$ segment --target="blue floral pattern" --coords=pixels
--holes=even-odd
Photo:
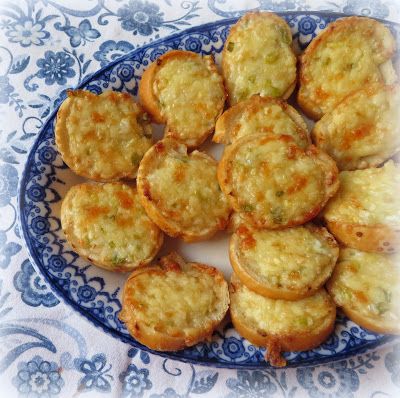
[[[55,362],[51,362],[44,360],[39,356],[35,356],[33,359],[27,362],[21,362],[18,367],[19,370],[16,377],[13,378],[13,383],[17,388],[19,393],[23,396],[31,398],[38,398],[47,397],[49,398],[58,396],[65,383],[59,371],[59,367]]]
[[[99,62],[102,67],[128,53],[134,49],[134,46],[130,43],[126,41],[120,41],[116,42],[113,40],[108,40],[100,45],[99,50],[94,53],[94,58]]]
[[[21,292],[21,299],[25,304],[36,307],[42,305],[46,307],[52,307],[58,304],[59,300],[53,294],[48,286],[44,282],[42,278],[37,274],[29,260],[25,260],[21,266],[21,270],[16,273],[14,277],[14,285],[17,291]]]
[[[21,249],[21,245],[15,242],[7,242],[7,236],[5,232],[4,231],[0,231],[0,268],[3,269],[7,268],[9,266],[11,259],[11,257],[17,254]]]
[[[10,98],[10,94],[14,91],[14,87],[9,83],[9,78],[6,76],[0,76],[0,104],[6,104],[9,102]]]
[[[56,83],[59,85],[65,85],[68,78],[74,77],[76,73],[72,67],[75,63],[75,61],[69,54],[64,52],[60,52],[46,51],[44,57],[39,59],[36,64],[39,68],[37,75],[38,78],[45,79],[45,84],[50,85]]]
[[[92,27],[90,21],[87,19],[83,19],[79,24],[78,28],[71,26],[67,26],[63,28],[65,32],[70,38],[70,43],[72,47],[76,47],[80,45],[85,45],[87,41],[88,43],[100,37],[100,32]]]
[[[11,198],[15,197],[17,193],[18,178],[18,174],[17,170],[14,166],[7,164],[0,164],[0,207],[5,206],[10,203]]]
[[[111,365],[106,366],[106,356],[102,353],[93,356],[90,360],[84,359],[75,359],[74,364],[75,368],[80,372],[84,374],[84,377],[81,378],[79,382],[79,391],[86,391],[95,390],[101,392],[107,392],[111,391],[110,380],[113,380],[113,377],[108,373],[111,369]]]
[[[45,40],[50,36],[49,32],[44,30],[44,24],[41,22],[36,22],[30,19],[27,19],[20,22],[12,24],[10,28],[6,33],[9,38],[10,42],[19,43],[23,47],[27,47],[31,45],[43,45]]]
[[[385,358],[385,364],[386,368],[390,373],[392,382],[398,387],[400,387],[400,344],[396,344],[391,352],[388,353]]]
[[[322,369],[311,367],[302,368],[297,370],[297,379],[302,387],[306,389],[311,398],[339,398],[346,397],[350,398],[354,396],[354,392],[358,390],[359,386],[359,378],[357,372],[347,365],[350,365],[345,361],[340,361],[329,366],[330,370]]]
[[[154,31],[158,32],[159,28],[162,24],[163,20],[163,15],[160,11],[159,7],[156,3],[152,3],[145,0],[130,0],[129,3],[119,8],[117,14],[121,23],[122,28],[128,31],[132,31],[134,35],[140,34],[141,35],[151,35]]]
[[[0,28],[6,30],[6,35],[9,39],[10,43],[17,43],[22,47],[28,47],[32,45],[38,46],[42,46],[50,36],[49,31],[45,30],[46,23],[55,18],[55,15],[47,15],[46,17],[42,17],[43,10],[39,8],[35,14],[31,2],[26,2],[28,7],[27,12],[24,12],[22,8],[9,3],[4,4],[4,9],[0,11],[0,15],[3,14],[10,18],[7,22],[0,25]]]
[[[149,371],[143,368],[139,370],[134,364],[130,364],[126,370],[120,374],[119,379],[122,384],[123,392],[123,397],[127,397],[131,398],[136,397],[142,397],[145,391],[151,389],[152,383],[149,379]]]
[[[269,375],[261,371],[256,370],[252,372],[248,371],[237,371],[237,379],[229,378],[226,382],[227,387],[233,391],[226,397],[233,398],[245,398],[249,397],[260,398],[272,396],[277,391],[277,387],[271,380]]]
[[[233,359],[239,358],[244,354],[245,350],[242,341],[233,336],[225,339],[222,345],[223,350],[226,355]]]
[[[363,0],[351,1],[349,0],[344,8],[343,7],[343,12],[347,14],[352,14],[364,16],[369,17],[386,18],[389,14],[389,10],[387,6],[380,0]]]

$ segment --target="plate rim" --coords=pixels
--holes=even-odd
[[[25,203],[25,189],[29,173],[28,166],[32,164],[33,158],[44,134],[49,126],[53,122],[61,104],[60,102],[46,118],[37,135],[25,161],[24,167],[19,179],[17,195],[17,220],[28,255],[29,260],[37,272],[44,278],[47,285],[60,301],[70,307],[81,317],[100,330],[124,343],[152,354],[164,358],[164,362],[169,359],[194,365],[228,369],[247,369],[251,370],[262,369],[275,369],[269,362],[250,364],[227,362],[219,362],[209,359],[208,360],[182,357],[173,352],[165,351],[155,351],[134,340],[132,336],[124,336],[119,332],[100,322],[89,313],[84,311],[75,301],[65,295],[61,289],[52,282],[51,278],[33,254],[34,249],[28,233],[29,226],[23,222],[23,210]],[[223,18],[210,22],[192,27],[144,44],[99,68],[94,72],[86,76],[76,87],[66,88],[74,90],[81,89],[90,81],[94,80],[105,71],[130,58],[134,53],[145,50],[150,47],[159,45],[167,41],[192,33],[206,31],[216,26],[220,27],[235,23],[241,17],[232,17],[230,18]],[[321,357],[310,360],[306,363],[289,363],[281,369],[315,366],[338,361],[356,355],[360,355],[377,347],[381,347],[398,338],[393,335],[383,335],[381,339],[366,343],[361,349],[352,347],[345,352],[338,354],[333,357]],[[298,15],[310,15],[340,18],[358,15],[322,10],[303,11],[299,10],[289,11],[244,10],[242,14],[249,12],[265,11],[274,13],[280,16]],[[379,18],[369,17],[387,25],[395,26],[400,30],[400,23]],[[52,99],[52,103],[59,98],[59,95]]]

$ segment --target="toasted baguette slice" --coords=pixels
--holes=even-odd
[[[302,351],[314,348],[324,342],[333,331],[336,314],[336,306],[324,289],[320,289],[312,296],[297,301],[277,300],[265,297],[254,292],[241,283],[238,277],[233,273],[230,286],[230,313],[234,327],[241,335],[255,345],[267,348],[266,359],[274,366],[286,366],[286,361],[280,354],[284,351]]]
[[[314,39],[307,48],[301,58],[300,67],[300,86],[298,94],[298,102],[303,111],[310,117],[316,120],[321,118],[324,114],[330,111],[351,92],[362,88],[369,83],[381,83],[392,84],[397,79],[390,59],[394,54],[396,46],[395,41],[389,30],[381,23],[373,19],[362,17],[347,17],[334,21]]]
[[[224,45],[222,56],[222,69],[230,106],[249,98],[254,94],[259,94],[263,96],[278,97],[287,99],[294,90],[296,83],[296,66],[297,60],[292,47],[292,36],[290,28],[285,20],[273,13],[261,12],[251,12],[246,14],[232,27]]]
[[[400,242],[400,201],[399,197],[400,179],[399,167],[389,160],[383,167],[352,171],[344,171],[340,173],[340,188],[336,196],[329,201],[324,211],[323,215],[329,229],[334,236],[346,246],[369,252],[376,252],[391,253],[398,249]]]
[[[307,147],[310,143],[307,126],[305,122],[298,112],[284,101],[269,97],[262,97],[259,95],[254,95],[249,99],[241,102],[233,106],[224,112],[217,120],[213,141],[219,143],[230,144],[237,139],[245,135],[256,133],[269,133],[278,135],[284,134],[292,136],[297,144],[303,148]]]
[[[65,235],[74,250],[81,256],[96,265],[110,271],[126,272],[147,264],[155,257],[163,242],[163,234],[155,224],[150,220],[140,202],[136,189],[125,184],[119,183],[93,184],[84,183],[72,187],[63,200],[61,210],[61,223]]]
[[[152,130],[149,118],[139,104],[135,103],[132,97],[126,93],[108,91],[98,95],[82,90],[68,91],[68,97],[62,104],[57,114],[55,130],[55,137],[57,146],[65,163],[78,175],[97,181],[112,181],[124,178],[135,178],[140,161],[145,153],[152,145]]]
[[[230,199],[233,209],[251,224],[256,227],[272,229],[278,229],[303,224],[315,217],[323,207],[329,198],[334,195],[338,188],[338,172],[335,162],[327,155],[312,145],[305,150],[297,146],[292,137],[284,135],[278,136],[267,134],[253,134],[242,137],[226,148],[218,168],[218,178],[221,188]]]
[[[198,263],[188,263],[174,252],[160,260],[159,264],[138,269],[131,274],[125,284],[123,293],[122,308],[119,317],[124,322],[131,335],[141,343],[152,349],[160,351],[174,351],[189,347],[203,340],[210,338],[214,330],[223,319],[229,307],[229,298],[228,285],[220,271],[213,267]]]
[[[141,163],[138,174],[138,191],[143,205],[151,219],[164,231],[172,237],[179,237],[187,242],[191,242],[208,239],[219,230],[225,229],[228,222],[230,211],[229,201],[219,188],[217,177],[217,162],[207,154],[197,151],[187,154],[187,146],[167,137],[153,146],[146,154]]]
[[[396,85],[388,86],[381,84],[374,84],[354,92],[347,97],[335,108],[330,112],[326,114],[316,123],[312,132],[313,138],[316,145],[325,151],[336,160],[339,169],[344,170],[362,169],[377,166],[395,154],[400,151],[400,127],[398,114],[400,107],[400,86]]]
[[[315,294],[323,285],[330,276],[332,272],[339,254],[339,248],[333,237],[325,228],[307,224],[308,225],[280,230],[252,229],[242,224],[231,237],[229,253],[232,266],[236,274],[244,285],[259,294],[273,299],[298,300]]]
[[[356,323],[367,329],[377,333],[383,333],[400,334],[400,274],[399,259],[392,255],[362,252],[354,249],[346,248],[340,250],[340,257],[333,274],[327,285],[328,290],[337,305],[341,307],[347,316]]]
[[[147,68],[143,74],[139,87],[140,101],[156,123],[166,123],[166,136],[175,138],[191,148],[199,146],[214,130],[216,120],[223,111],[226,95],[222,78],[218,72],[212,56],[204,56],[188,51],[175,50],[162,55]]]

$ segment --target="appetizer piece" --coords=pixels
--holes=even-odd
[[[398,113],[400,106],[400,86],[396,85],[388,86],[382,84],[366,85],[366,87],[352,93],[330,112],[326,114],[316,123],[312,132],[313,138],[316,145],[328,153],[337,162],[339,169],[344,170],[362,169],[377,166],[392,156],[400,150],[400,127]]]
[[[119,183],[91,184],[85,183],[71,187],[62,203],[61,212],[61,223],[64,234],[74,250],[81,256],[96,265],[110,271],[126,272],[138,267],[149,263],[155,256],[163,243],[163,234],[155,224],[150,220],[140,202],[136,189],[125,184]]]
[[[223,192],[228,196],[235,211],[240,212],[242,217],[253,226],[261,228],[278,229],[303,224],[310,220],[318,214],[330,197],[334,195],[338,188],[338,172],[335,162],[326,154],[315,147],[311,146],[305,150],[296,145],[292,137],[286,135],[278,136],[267,134],[253,134],[242,137],[226,148],[218,167],[218,179]]]
[[[297,60],[292,47],[292,36],[290,28],[285,20],[273,13],[263,12],[251,12],[246,14],[232,27],[224,45],[222,56],[222,69],[230,106],[249,98],[254,94],[259,94],[263,96],[278,97],[287,99],[294,90],[296,83],[296,66]]]
[[[327,286],[328,291],[337,305],[342,308],[345,314],[356,323],[365,328],[377,333],[383,333],[400,334],[400,276],[399,259],[392,255],[362,252],[354,249],[346,248],[340,250],[339,260],[332,276]]]
[[[231,237],[229,253],[232,266],[236,274],[244,285],[258,294],[274,299],[297,300],[313,295],[318,289],[322,287],[331,274],[339,254],[339,249],[336,242],[326,229],[310,224],[303,226],[278,230],[254,229],[242,224]]]
[[[217,177],[217,162],[207,154],[197,151],[187,154],[187,146],[167,137],[153,146],[145,155],[140,165],[137,182],[140,199],[150,218],[164,231],[172,237],[179,237],[187,242],[205,240],[211,237],[219,230],[225,229],[228,222],[230,211],[228,200],[219,187]]]
[[[65,163],[78,175],[97,181],[112,181],[124,178],[135,178],[140,161],[145,153],[152,145],[152,130],[150,122],[139,104],[135,103],[132,97],[126,93],[108,91],[98,95],[82,90],[68,91],[68,97],[62,104],[57,114],[57,119],[55,129],[55,137],[57,146]]]
[[[214,330],[223,319],[229,307],[229,298],[228,285],[220,271],[213,267],[198,263],[188,263],[174,252],[160,260],[159,264],[146,267],[136,270],[130,275],[124,286],[122,305],[122,310],[119,316],[132,336],[141,343],[154,350],[165,351],[174,351],[186,348],[211,337]]]
[[[363,88],[366,84],[375,83],[392,84],[397,78],[391,60],[396,48],[395,40],[389,30],[381,23],[373,19],[355,16],[339,19],[333,22],[312,41],[305,51],[300,60],[300,86],[298,94],[298,102],[303,111],[310,117],[316,120],[320,119],[324,114],[334,109],[337,104],[349,94],[354,91]]]
[[[249,99],[241,102],[231,107],[220,116],[217,121],[213,141],[219,143],[230,144],[237,139],[243,136],[255,133],[269,133],[277,135],[284,134],[292,136],[299,147],[306,148],[310,143],[307,126],[305,122],[298,112],[284,101],[269,97],[262,97],[259,95],[254,95]]]
[[[166,136],[174,138],[192,148],[200,146],[214,129],[216,120],[223,111],[226,96],[222,78],[218,72],[212,56],[204,56],[188,51],[174,50],[162,55],[147,68],[143,74],[139,87],[140,101],[156,123],[166,123]]]
[[[300,351],[309,350],[318,346],[326,340],[334,329],[336,313],[336,306],[324,289],[320,289],[314,295],[297,301],[277,300],[265,297],[254,292],[241,283],[235,274],[233,273],[229,289],[230,295],[230,312],[233,324],[238,333],[255,345],[267,348],[266,359],[274,366],[286,366],[286,361],[280,354],[284,351]]]
[[[323,213],[324,218],[331,233],[346,246],[369,252],[378,252],[391,253],[398,249],[400,241],[400,200],[399,196],[400,180],[399,167],[389,160],[383,167],[352,171],[344,171],[340,173],[340,188],[336,196],[329,201]]]

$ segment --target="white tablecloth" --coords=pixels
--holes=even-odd
[[[268,10],[326,10],[372,16],[395,21],[400,21],[400,6],[397,1],[374,0],[338,1],[263,0],[241,1],[215,0],[160,1],[132,0],[128,1],[106,0],[88,1],[12,0],[0,2],[0,287],[0,397],[55,397],[91,396],[158,397],[183,397],[201,395],[205,397],[377,397],[400,397],[400,342],[395,342],[355,357],[322,366],[275,370],[234,370],[195,366],[161,358],[138,350],[104,333],[57,299],[29,262],[18,227],[16,210],[17,185],[29,150],[50,109],[51,102],[64,88],[78,85],[86,75],[95,71],[114,59],[150,41],[189,27],[241,14],[244,10],[258,8]]]

